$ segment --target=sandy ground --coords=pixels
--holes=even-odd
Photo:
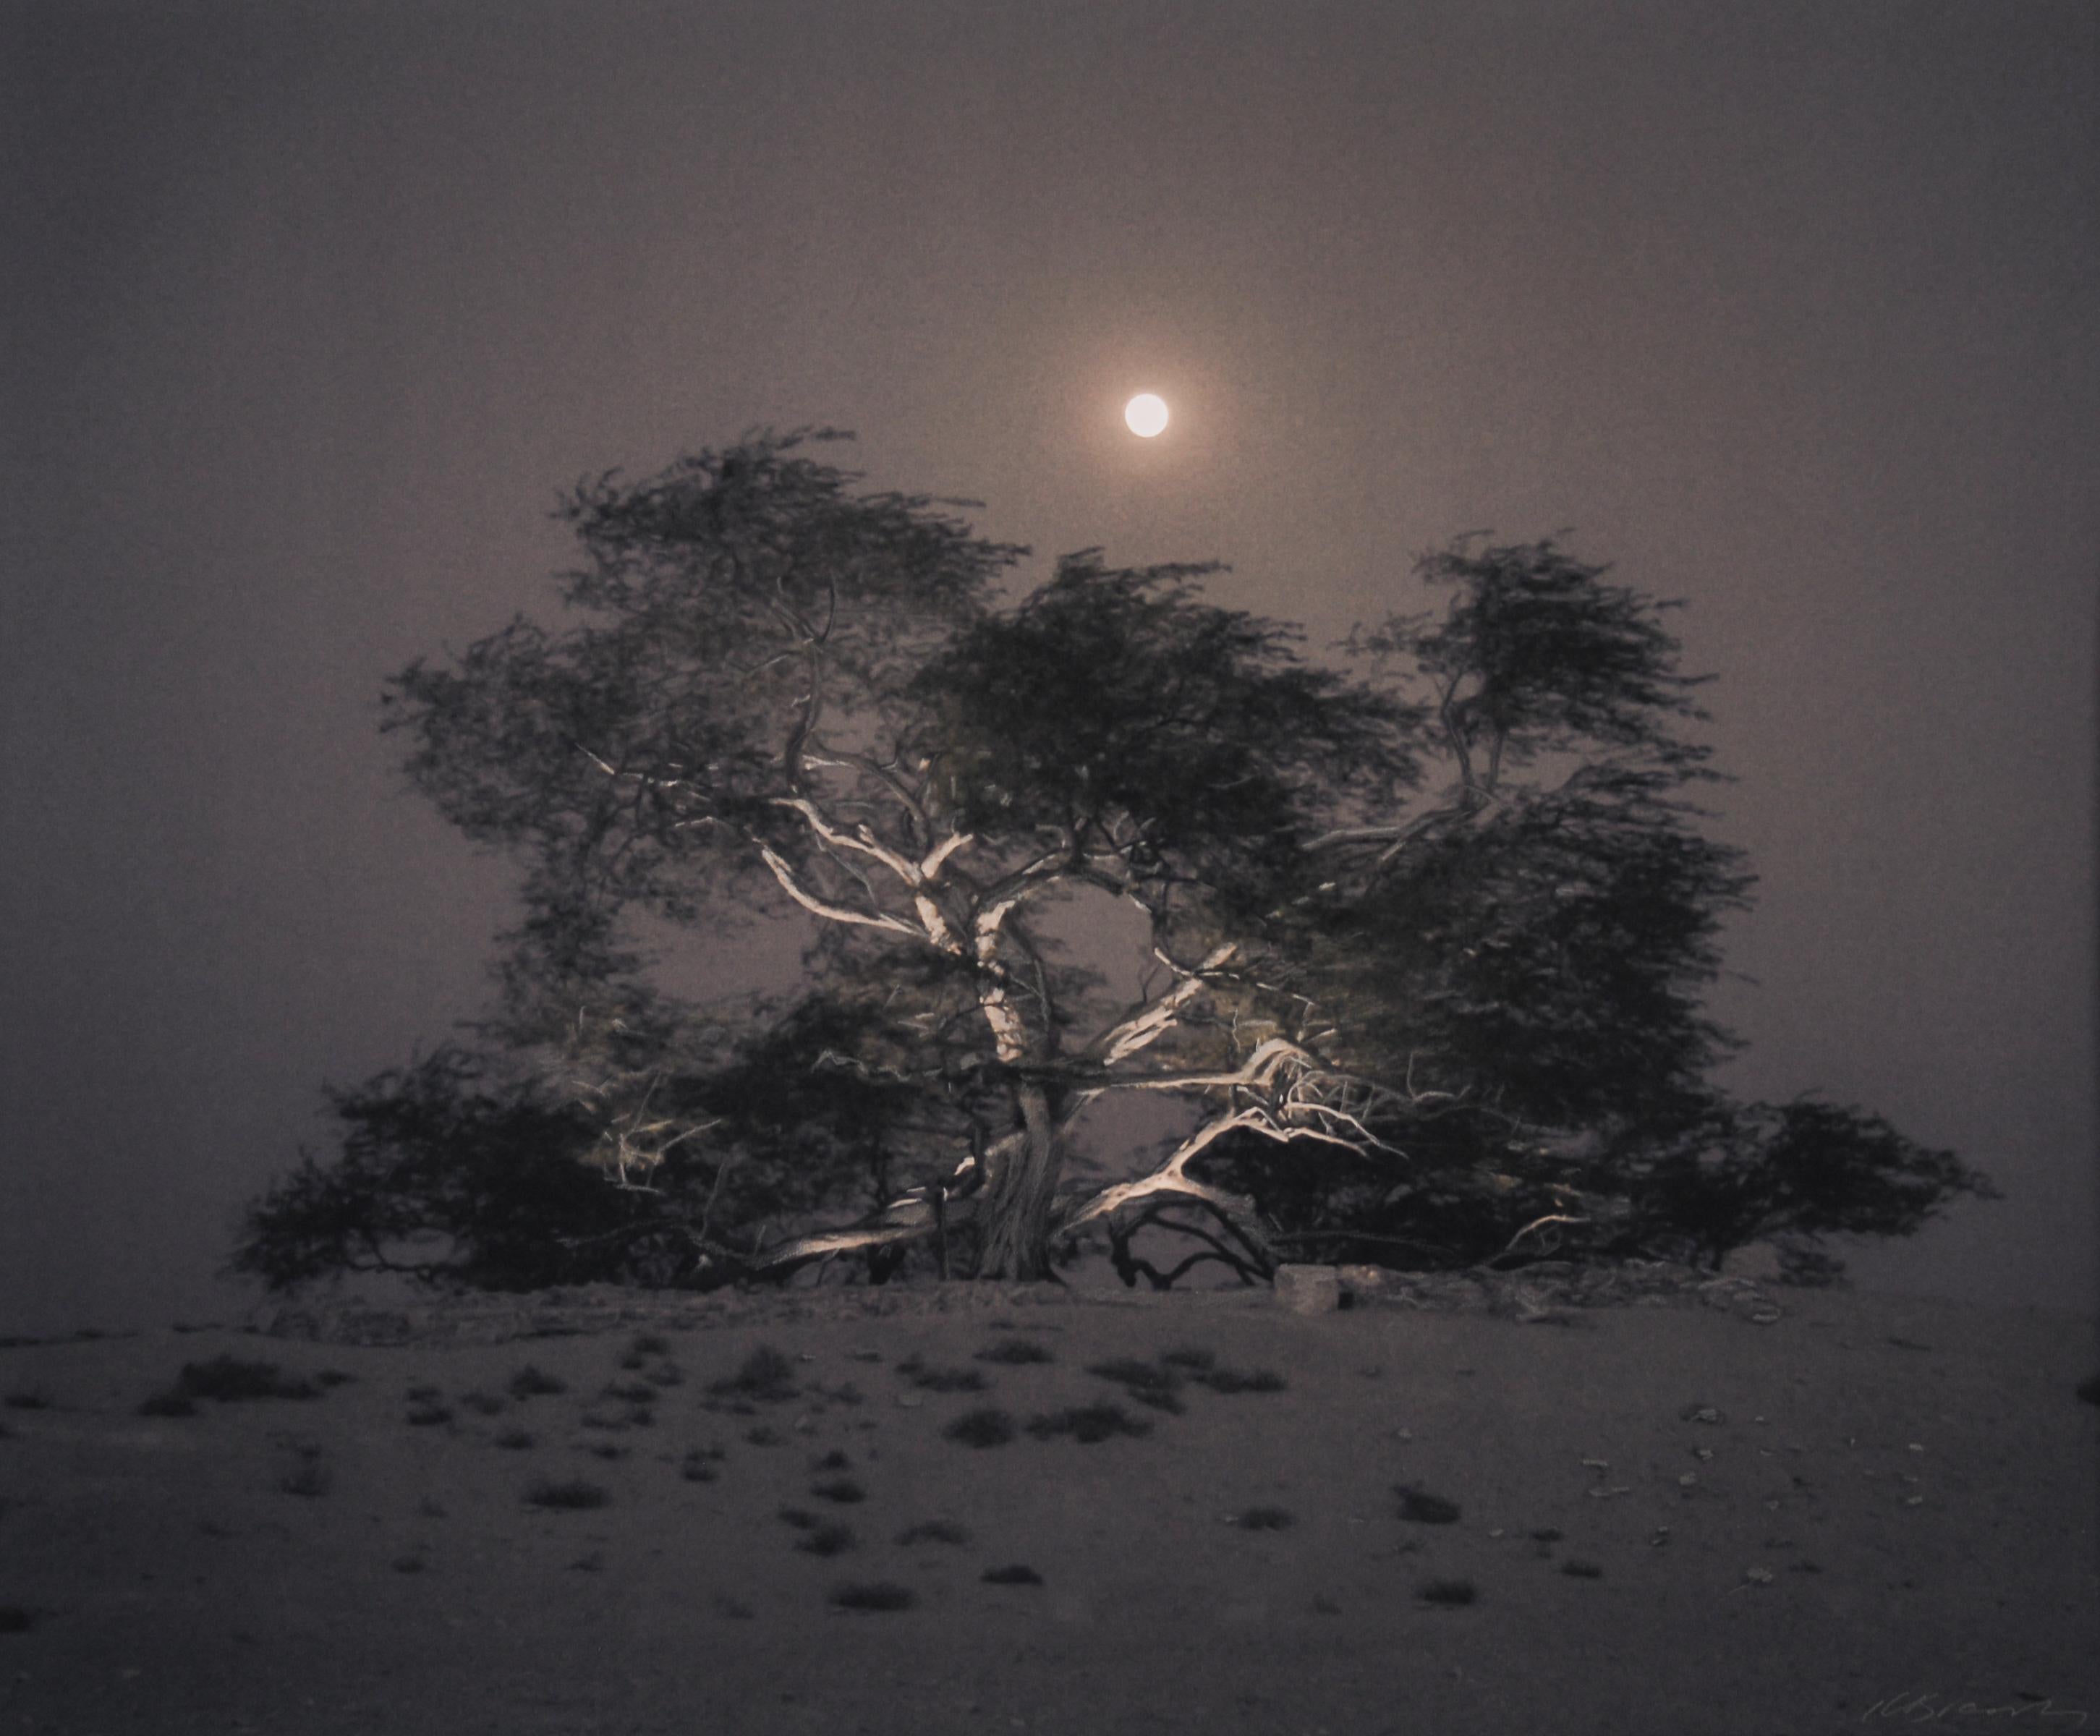
[[[2099,1364],[2091,1322],[1832,1293],[1782,1292],[1787,1317],[1766,1326],[1697,1306],[1595,1310],[1565,1326],[1373,1307],[1302,1319],[1262,1294],[984,1300],[945,1315],[816,1317],[789,1307],[674,1330],[638,1354],[633,1329],[469,1346],[357,1347],[212,1330],[12,1347],[0,1364],[0,1729],[44,1732],[513,1733],[571,1732],[1078,1733],[1810,1733],[1875,1727],[2100,1729],[2095,1407],[2074,1395]],[[138,1414],[183,1367],[224,1355],[350,1377],[315,1399],[201,1403],[192,1417]],[[1089,1365],[1207,1350],[1218,1368],[1281,1375],[1282,1390],[1227,1392],[1185,1381],[1179,1415],[1146,1408]],[[1094,1443],[1030,1437],[1029,1420],[1110,1400],[1150,1430]],[[766,1399],[712,1392],[763,1345],[788,1360],[793,1396]],[[1016,1438],[977,1447],[943,1437],[955,1418],[988,1406],[1009,1413]],[[529,1486],[584,1478],[605,1491],[597,1508],[535,1507]],[[830,1601],[843,1585],[904,1587],[908,1608],[853,1611]],[[1405,1516],[1401,1485],[1457,1505],[1449,1523]],[[898,1364],[977,1374],[985,1390],[943,1390]],[[567,1390],[517,1399],[509,1386],[529,1362]],[[810,1521],[850,1531],[851,1546],[816,1554]],[[1023,1342],[1051,1360],[987,1362],[979,1353]],[[1470,1604],[1426,1602],[1433,1581],[1470,1584]],[[987,1584],[985,1571],[1017,1565],[1041,1583]],[[899,1537],[932,1521],[968,1540]]]

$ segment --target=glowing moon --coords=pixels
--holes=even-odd
[[[1124,414],[1126,423],[1134,434],[1147,438],[1157,436],[1167,427],[1169,418],[1168,408],[1163,400],[1155,394],[1146,393],[1133,397],[1126,406]]]

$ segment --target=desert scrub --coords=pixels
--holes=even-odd
[[[581,1510],[605,1507],[611,1500],[610,1492],[602,1486],[581,1479],[555,1480],[539,1479],[528,1486],[523,1497],[528,1505],[554,1510]]]
[[[1134,1401],[1164,1412],[1178,1414],[1184,1408],[1177,1393],[1182,1377],[1178,1370],[1170,1366],[1127,1358],[1089,1365],[1087,1372],[1123,1386]]]
[[[857,1538],[851,1528],[841,1523],[821,1523],[806,1531],[796,1546],[799,1550],[827,1559],[856,1548]]]
[[[424,1401],[412,1404],[405,1414],[405,1420],[412,1426],[426,1427],[446,1425],[452,1420],[453,1413],[448,1407],[439,1402]]]
[[[908,1588],[890,1582],[841,1584],[832,1591],[829,1601],[836,1606],[850,1610],[875,1612],[899,1611],[911,1607],[916,1602],[915,1593]]]
[[[319,1498],[328,1494],[333,1487],[333,1474],[318,1444],[298,1443],[291,1446],[292,1463],[280,1478],[279,1487],[283,1492],[303,1498]]]
[[[136,1408],[140,1416],[174,1417],[195,1416],[198,1411],[196,1401],[187,1395],[172,1390],[150,1395]]]
[[[1286,1529],[1295,1524],[1295,1516],[1286,1509],[1272,1505],[1256,1505],[1244,1509],[1235,1517],[1235,1522],[1242,1529],[1254,1531]]]
[[[1246,1393],[1272,1393],[1286,1390],[1287,1383],[1284,1377],[1269,1370],[1238,1371],[1224,1368],[1214,1368],[1202,1372],[1193,1377],[1214,1392],[1226,1395]]]
[[[1477,1588],[1471,1581],[1461,1579],[1438,1579],[1425,1582],[1418,1588],[1418,1597],[1424,1602],[1438,1606],[1455,1607],[1471,1605],[1477,1601]]]
[[[792,1377],[792,1365],[778,1350],[762,1346],[752,1350],[735,1375],[711,1383],[709,1391],[725,1396],[735,1396],[770,1403],[783,1402],[794,1397],[797,1390]]]
[[[508,1451],[524,1451],[532,1449],[536,1444],[536,1437],[527,1430],[514,1427],[502,1431],[493,1438],[493,1444],[499,1448]]]
[[[660,1356],[667,1355],[671,1348],[669,1340],[661,1333],[646,1332],[637,1335],[630,1342],[629,1353],[643,1357]]]
[[[958,1546],[965,1545],[970,1541],[973,1535],[968,1528],[959,1524],[942,1520],[920,1522],[898,1532],[895,1540],[899,1546],[907,1547],[922,1542],[934,1542]]]
[[[1052,1353],[1046,1347],[1031,1340],[1012,1338],[1000,1341],[975,1353],[978,1359],[998,1364],[1020,1365],[1048,1364],[1055,1360]]]
[[[1139,1438],[1149,1434],[1152,1425],[1149,1421],[1132,1418],[1118,1406],[1110,1403],[1074,1408],[1034,1418],[1027,1426],[1030,1435],[1041,1441],[1070,1434],[1083,1444],[1099,1443],[1120,1434]]]
[[[48,1393],[41,1388],[16,1390],[9,1393],[4,1398],[5,1408],[18,1410],[41,1410],[51,1408],[52,1401]]]
[[[28,1606],[14,1604],[0,1604],[0,1634],[27,1632],[42,1619],[42,1612]]]
[[[867,1491],[858,1482],[850,1478],[837,1478],[813,1486],[810,1491],[815,1496],[840,1505],[858,1504],[867,1498]]]
[[[980,1576],[983,1582],[994,1584],[1039,1586],[1044,1584],[1042,1577],[1035,1569],[1025,1564],[1017,1563],[1003,1566],[987,1568]]]
[[[1564,1574],[1573,1577],[1594,1580],[1603,1578],[1603,1568],[1597,1564],[1584,1560],[1571,1558],[1562,1563],[1561,1571]]]
[[[922,1358],[915,1356],[895,1365],[895,1372],[923,1390],[942,1393],[984,1391],[989,1384],[983,1374],[978,1370],[938,1368],[926,1364]]]
[[[285,1373],[276,1364],[223,1355],[207,1362],[184,1364],[172,1390],[191,1399],[208,1399],[223,1403],[268,1399],[303,1400],[319,1397],[320,1388],[302,1375]]]
[[[708,1448],[692,1448],[686,1452],[682,1464],[682,1475],[685,1480],[697,1483],[709,1483],[714,1481],[718,1474],[717,1465],[725,1456],[719,1446]]]
[[[1012,1419],[1005,1411],[989,1406],[969,1411],[946,1425],[942,1431],[944,1439],[973,1447],[985,1448],[1011,1443],[1017,1431]]]
[[[1399,1515],[1403,1519],[1417,1523],[1444,1524],[1456,1522],[1462,1512],[1458,1504],[1425,1491],[1417,1485],[1399,1485],[1394,1489],[1399,1501]]]
[[[539,1369],[536,1364],[527,1364],[515,1372],[508,1384],[508,1391],[513,1399],[522,1401],[537,1396],[559,1395],[568,1390],[566,1381]]]
[[[492,1417],[502,1413],[508,1407],[509,1401],[502,1396],[477,1391],[470,1391],[461,1395],[458,1402],[462,1408],[483,1417]]]
[[[645,1381],[638,1381],[629,1382],[612,1382],[602,1388],[600,1396],[631,1405],[646,1406],[653,1404],[659,1398],[658,1390]]]

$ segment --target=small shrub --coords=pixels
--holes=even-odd
[[[1199,1382],[1213,1391],[1223,1395],[1276,1392],[1286,1390],[1288,1384],[1282,1377],[1268,1370],[1242,1372],[1221,1368],[1206,1370],[1194,1376]]]
[[[584,1412],[578,1419],[580,1426],[589,1429],[609,1432],[621,1432],[629,1425],[624,1418],[609,1417],[594,1411]]]
[[[1255,1506],[1245,1509],[1238,1515],[1237,1522],[1242,1528],[1248,1530],[1280,1530],[1288,1528],[1295,1523],[1295,1517],[1286,1509],[1276,1506]]]
[[[627,1456],[628,1448],[613,1442],[599,1442],[586,1449],[593,1456],[607,1461],[615,1461]]]
[[[813,1486],[810,1492],[819,1498],[841,1505],[858,1504],[866,1499],[867,1491],[860,1483],[850,1478],[840,1478]]]
[[[769,1403],[783,1402],[794,1396],[796,1390],[792,1377],[792,1366],[783,1354],[767,1346],[753,1349],[735,1376],[712,1383],[710,1391],[726,1395],[739,1395]]]
[[[853,1610],[886,1612],[902,1610],[911,1607],[916,1602],[916,1594],[908,1588],[889,1581],[840,1585],[831,1593],[830,1602],[837,1607]]]
[[[934,1542],[958,1546],[967,1544],[973,1536],[967,1527],[947,1521],[934,1520],[918,1523],[900,1531],[894,1539],[898,1546],[907,1547],[920,1542]]]
[[[522,1401],[537,1396],[559,1395],[567,1390],[567,1382],[542,1371],[534,1364],[527,1364],[514,1372],[508,1384],[508,1390],[513,1399]]]
[[[942,1432],[944,1438],[973,1447],[984,1448],[1009,1443],[1016,1435],[1012,1418],[1001,1408],[986,1407],[971,1410],[947,1425]]]
[[[426,1496],[418,1500],[416,1511],[419,1517],[429,1519],[441,1520],[448,1517],[448,1510],[443,1503],[434,1496]]]
[[[395,1572],[409,1575],[420,1573],[425,1571],[427,1564],[425,1557],[417,1553],[405,1553],[395,1559],[391,1565]]]
[[[784,1507],[777,1510],[776,1516],[782,1522],[795,1529],[805,1531],[814,1530],[821,1522],[816,1514],[806,1509],[788,1507]]]
[[[1564,1533],[1556,1528],[1543,1527],[1533,1530],[1528,1535],[1535,1541],[1543,1544],[1556,1543],[1563,1540]]]
[[[1440,1579],[1426,1582],[1418,1588],[1418,1596],[1423,1602],[1440,1606],[1455,1607],[1471,1605],[1477,1601],[1477,1588],[1471,1581],[1460,1579]]]
[[[302,1376],[285,1374],[273,1363],[239,1359],[229,1355],[223,1355],[206,1363],[185,1364],[178,1378],[174,1390],[188,1397],[226,1402],[268,1399],[309,1399],[319,1396],[320,1388]]]
[[[628,1404],[645,1406],[653,1404],[659,1396],[657,1390],[644,1381],[608,1384],[602,1391],[601,1396]]]
[[[52,1402],[48,1394],[40,1388],[15,1390],[7,1395],[3,1402],[7,1408],[27,1411],[51,1408]]]
[[[509,1451],[523,1451],[531,1449],[536,1445],[536,1438],[531,1432],[522,1428],[514,1427],[505,1430],[494,1438],[494,1443],[497,1447]]]
[[[317,1371],[312,1377],[315,1384],[324,1390],[330,1390],[342,1386],[354,1383],[355,1377],[341,1370],[329,1368]]]
[[[1070,1408],[1053,1414],[1037,1417],[1028,1425],[1028,1432],[1037,1439],[1048,1439],[1070,1434],[1083,1444],[1097,1443],[1120,1434],[1140,1438],[1150,1434],[1151,1423],[1128,1417],[1118,1405],[1106,1403]]]
[[[652,1332],[638,1333],[631,1342],[630,1353],[642,1357],[662,1356],[668,1354],[671,1347],[668,1339],[662,1334]]]
[[[1023,1564],[1017,1563],[1003,1566],[986,1569],[980,1577],[983,1582],[995,1584],[1040,1586],[1044,1583],[1040,1575],[1031,1567]]]
[[[43,1612],[21,1605],[0,1604],[0,1634],[25,1632],[41,1622]]]
[[[2095,1375],[2081,1382],[2076,1390],[2076,1396],[2085,1402],[2100,1404],[2100,1375]]]
[[[581,1510],[605,1507],[611,1500],[610,1492],[601,1486],[579,1478],[559,1482],[541,1479],[529,1485],[523,1497],[529,1505],[555,1510]]]
[[[1159,1360],[1167,1365],[1190,1371],[1209,1371],[1216,1366],[1216,1359],[1214,1352],[1207,1349],[1195,1347],[1182,1347],[1163,1353]]]
[[[667,1388],[682,1384],[683,1378],[681,1370],[674,1364],[664,1363],[654,1368],[649,1369],[642,1377],[652,1386],[660,1389]]]
[[[978,1359],[990,1363],[1008,1365],[1020,1365],[1047,1364],[1054,1361],[1053,1355],[1048,1348],[1031,1340],[1012,1338],[1001,1341],[976,1353]]]
[[[833,1449],[813,1462],[811,1469],[816,1472],[845,1470],[850,1468],[851,1461],[849,1457],[843,1450]]]
[[[637,1428],[646,1428],[654,1426],[656,1421],[654,1409],[638,1405],[624,1413],[624,1421],[628,1426]]]
[[[828,1523],[818,1526],[806,1532],[796,1546],[799,1550],[827,1558],[845,1553],[856,1547],[857,1538],[850,1528],[842,1524]]]
[[[1404,1485],[1395,1487],[1400,1501],[1400,1517],[1410,1522],[1430,1524],[1447,1524],[1457,1522],[1462,1511],[1458,1504],[1412,1485]]]
[[[333,1487],[333,1469],[315,1452],[302,1454],[297,1463],[280,1478],[279,1487],[285,1493],[304,1498],[318,1498],[326,1496]]]
[[[434,1426],[448,1424],[452,1419],[453,1413],[449,1408],[441,1403],[425,1403],[415,1405],[406,1412],[406,1421],[412,1426]]]
[[[500,1414],[508,1408],[508,1400],[501,1396],[475,1391],[471,1391],[461,1396],[459,1402],[461,1407],[483,1417],[491,1417]]]
[[[1129,1358],[1088,1366],[1088,1372],[1123,1386],[1134,1401],[1176,1415],[1184,1409],[1176,1391],[1182,1380],[1178,1370]]]
[[[442,1401],[443,1395],[441,1388],[429,1384],[408,1388],[405,1396],[411,1403],[433,1404]]]
[[[984,1391],[989,1384],[982,1372],[973,1369],[945,1369],[929,1367],[920,1358],[914,1357],[897,1364],[895,1372],[910,1380],[914,1386],[927,1390],[942,1393]]]
[[[774,1447],[786,1444],[786,1437],[777,1430],[769,1425],[761,1424],[755,1426],[747,1431],[743,1438],[748,1444],[765,1447]]]
[[[139,1405],[138,1412],[140,1416],[177,1417],[195,1416],[197,1411],[197,1405],[193,1399],[178,1390],[171,1390],[149,1396]]]
[[[1603,1575],[1603,1570],[1600,1566],[1587,1561],[1571,1558],[1562,1563],[1561,1571],[1564,1575],[1574,1577],[1593,1580],[1600,1579]]]

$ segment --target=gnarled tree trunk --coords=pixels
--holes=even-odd
[[[1049,1240],[1052,1204],[1061,1167],[1062,1154],[1055,1120],[1046,1093],[1039,1085],[1023,1084],[1017,1092],[1026,1139],[1017,1143],[991,1175],[982,1214],[982,1239],[978,1276],[984,1278],[1023,1281],[1039,1280],[1051,1276]]]

